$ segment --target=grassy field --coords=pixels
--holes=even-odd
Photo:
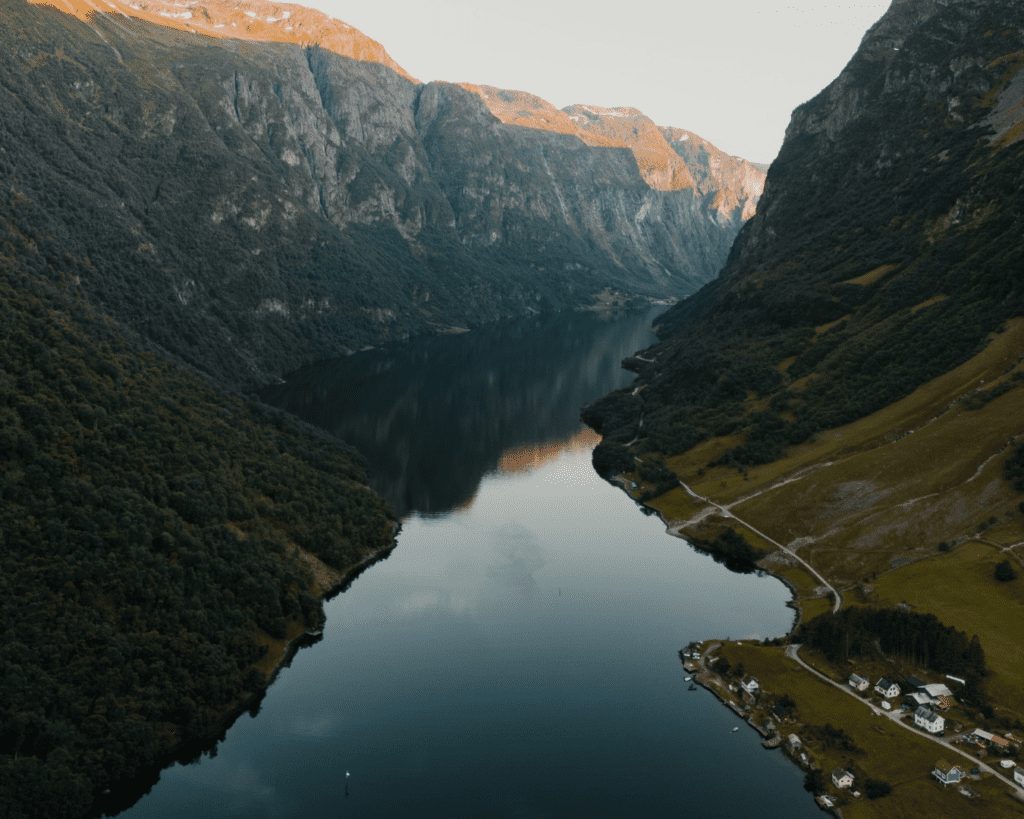
[[[813,758],[827,777],[835,767],[849,767],[857,776],[857,788],[868,778],[886,781],[893,787],[891,795],[877,800],[847,796],[842,809],[845,817],[905,817],[909,819],[946,816],[983,817],[1024,816],[1024,806],[1010,796],[1008,788],[996,781],[971,782],[969,786],[981,795],[970,801],[952,789],[944,789],[929,774],[939,758],[951,756],[944,749],[875,715],[864,705],[813,677],[784,655],[784,648],[730,643],[718,650],[734,665],[742,663],[747,673],[758,678],[766,695],[788,693],[796,703],[795,722],[781,726],[782,733],[796,732]],[[814,727],[839,726],[850,735],[857,750],[853,752],[827,746],[815,736]]]
[[[704,505],[694,499],[680,487],[672,490],[647,504],[660,513],[665,520],[672,522],[689,520],[695,516],[704,509]]]
[[[986,688],[992,700],[1018,717],[1024,717],[1024,652],[1020,649],[1024,641],[1024,569],[1017,580],[1007,583],[994,580],[995,565],[1005,559],[1006,554],[989,545],[971,541],[951,552],[892,571],[876,581],[868,602],[878,605],[910,604],[915,610],[933,613],[945,622],[955,624],[969,634],[977,634],[981,640],[991,672]]]
[[[1005,543],[1024,541],[1024,517],[1018,508],[1021,498],[1003,478],[1002,469],[1011,441],[1022,433],[1024,386],[1018,381],[1005,393],[975,409],[967,409],[965,399],[1001,383],[1019,370],[1024,346],[1024,321],[1015,321],[978,356],[880,412],[795,447],[779,461],[742,472],[722,467],[708,469],[707,464],[736,444],[735,438],[714,439],[667,461],[669,466],[698,492],[730,507],[732,511],[782,543],[797,543],[801,555],[842,588],[851,589],[897,567],[935,554],[939,542],[965,540],[987,529]],[[663,500],[669,518],[686,519],[696,514],[695,503],[677,490]]]

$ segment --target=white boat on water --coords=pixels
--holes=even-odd
[[[734,733],[739,731],[739,728],[737,727],[733,727],[732,730],[733,734]]]
[[[685,679],[686,682],[690,682],[692,681],[692,677],[687,676]]]

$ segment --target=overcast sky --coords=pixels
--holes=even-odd
[[[562,107],[573,103],[638,107],[659,123],[691,129],[728,151],[756,161],[770,161],[778,152],[792,109],[827,85],[851,57],[866,30],[888,8],[888,0],[634,0],[613,3],[606,0],[362,0],[297,0],[346,21],[382,43],[403,67],[421,80],[467,81],[529,91]]]

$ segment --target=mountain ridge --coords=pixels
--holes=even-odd
[[[49,6],[86,21],[99,14],[120,16],[190,33],[218,39],[233,39],[269,43],[287,43],[305,47],[316,46],[345,57],[383,65],[409,81],[417,81],[390,56],[382,45],[353,27],[322,12],[299,4],[268,2],[264,0],[29,0],[32,4]]]
[[[630,149],[590,147],[572,135],[510,127],[496,119],[478,96],[450,83],[412,83],[385,65],[348,58],[319,47],[207,37],[110,13],[89,13],[84,21],[53,7],[2,0],[10,47],[0,60],[5,86],[0,93],[0,157],[18,201],[0,204],[10,225],[49,246],[72,282],[118,318],[192,365],[238,386],[266,383],[310,361],[452,327],[470,328],[502,318],[586,306],[606,290],[655,298],[686,295],[718,271],[755,190],[739,186],[725,195],[739,207],[717,208],[714,191],[653,189],[644,179]],[[106,214],[95,225],[76,214]]]
[[[907,3],[898,5],[869,32],[853,61],[827,89],[795,111],[783,148],[769,172],[757,214],[742,231],[719,278],[666,314],[660,322],[663,345],[656,353],[671,366],[635,363],[665,416],[647,417],[646,430],[659,436],[658,448],[674,452],[717,434],[745,433],[746,443],[735,452],[739,463],[773,459],[789,444],[876,410],[974,354],[998,326],[1021,310],[1020,284],[1013,277],[1022,250],[1015,242],[1020,126],[1020,31],[1012,14],[1002,23],[985,3]],[[671,393],[690,383],[685,405],[672,406]],[[735,382],[721,374],[744,371]],[[911,341],[914,332],[928,344]]]
[[[525,91],[514,91],[491,86],[463,83],[462,87],[481,97],[491,112],[503,123],[550,132],[573,135],[585,143],[596,147],[625,148],[633,153],[642,176],[653,189],[665,191],[696,189],[704,196],[714,197],[727,189],[734,195],[715,199],[714,210],[724,219],[737,217],[744,221],[752,217],[763,189],[766,167],[726,153],[695,133],[678,127],[657,125],[640,110],[628,107],[609,108],[575,103],[560,110],[542,98]]]

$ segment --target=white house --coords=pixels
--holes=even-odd
[[[957,784],[963,779],[964,773],[962,769],[943,760],[939,760],[931,773],[941,784],[946,785]]]
[[[802,743],[798,735],[794,734],[790,734],[788,737],[788,744],[790,748],[794,751],[798,750],[802,747]]]
[[[889,699],[899,697],[901,690],[899,685],[883,677],[875,685],[874,690],[883,697]]]
[[[855,673],[849,677],[848,683],[850,687],[859,692],[866,691],[870,686],[870,681]]]
[[[945,726],[945,719],[928,707],[922,705],[914,713],[914,724],[918,727],[932,734],[940,734],[944,732]]]
[[[752,696],[758,693],[759,689],[759,684],[756,678],[750,678],[749,680],[742,682],[741,687],[746,693]]]
[[[832,772],[832,781],[835,786],[840,789],[848,789],[853,785],[855,777],[850,771],[843,769],[837,769]]]
[[[1024,787],[1024,768],[1018,767],[1014,769],[1013,776],[1015,782],[1020,785]]]

